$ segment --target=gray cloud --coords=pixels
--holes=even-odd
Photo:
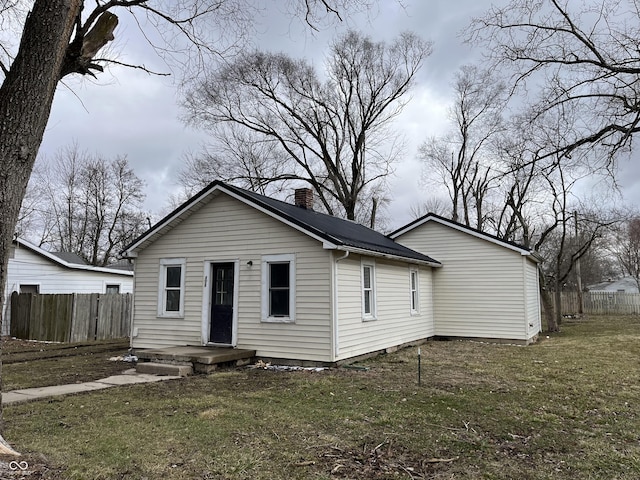
[[[153,76],[137,70],[113,66],[109,73],[100,75],[97,82],[74,79],[59,88],[40,153],[49,157],[59,148],[76,141],[83,149],[109,157],[126,154],[136,172],[147,184],[146,208],[157,213],[165,206],[168,195],[176,189],[175,178],[184,154],[198,149],[206,133],[186,127],[180,120],[179,99],[173,78]],[[469,22],[472,16],[481,14],[491,4],[472,0],[443,1],[405,0],[403,9],[395,0],[382,0],[378,9],[371,16],[357,15],[346,18],[343,25],[311,35],[303,26],[285,17],[278,10],[269,11],[260,25],[254,43],[262,48],[289,52],[292,56],[308,58],[320,68],[326,46],[337,33],[348,28],[359,28],[377,39],[389,40],[404,30],[412,30],[435,43],[433,53],[426,61],[411,100],[394,126],[407,138],[405,157],[398,163],[395,176],[390,181],[392,201],[388,209],[391,229],[411,221],[409,207],[425,199],[426,194],[419,181],[421,169],[416,157],[418,145],[428,136],[441,132],[445,124],[452,75],[462,65],[479,58],[479,53],[463,43],[458,34]],[[143,63],[154,70],[167,72],[168,68],[144,40],[133,23],[124,18],[121,30],[116,32],[122,39],[115,48],[128,63]],[[638,162],[630,161],[622,164],[623,178],[622,184],[629,199],[640,205],[640,175]]]

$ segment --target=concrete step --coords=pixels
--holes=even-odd
[[[179,376],[187,376],[193,374],[193,367],[190,365],[181,365],[150,362],[139,362],[136,367],[137,373],[142,373],[158,375]]]

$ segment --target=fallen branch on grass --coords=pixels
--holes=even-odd
[[[459,459],[459,455],[455,457],[449,458],[434,458],[428,459],[424,462],[429,463],[449,463],[455,461]]]

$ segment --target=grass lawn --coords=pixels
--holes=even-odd
[[[417,360],[415,347],[359,363],[369,370],[334,369],[322,372],[278,372],[245,368],[153,384],[113,388],[102,391],[5,407],[6,436],[31,465],[38,465],[38,478],[63,479],[392,479],[640,479],[640,317],[592,317],[583,321],[566,320],[562,332],[527,348],[464,341],[430,342],[422,346],[422,386],[417,385]]]

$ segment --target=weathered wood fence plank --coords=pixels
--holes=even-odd
[[[11,299],[11,335],[20,338],[46,341],[69,342],[77,342],[89,340],[100,340],[125,337],[129,335],[132,311],[132,294],[21,294],[13,293]]]
[[[619,292],[583,292],[583,312],[589,314],[640,314],[640,294]],[[561,298],[563,315],[576,315],[579,311],[579,300],[577,292],[562,292]]]

